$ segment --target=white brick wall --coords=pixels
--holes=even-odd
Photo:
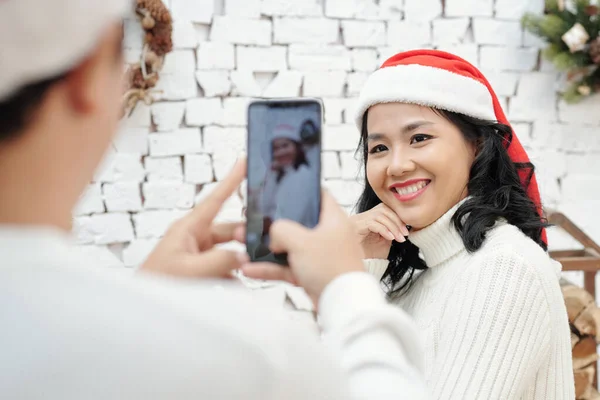
[[[222,179],[246,144],[246,106],[252,97],[323,96],[326,124],[323,137],[323,179],[336,198],[350,210],[362,186],[356,180],[360,165],[354,156],[359,139],[352,120],[355,99],[365,78],[379,63],[399,51],[417,48],[436,48],[454,52],[479,66],[495,88],[518,135],[538,165],[539,181],[546,204],[564,211],[600,242],[600,218],[590,211],[600,207],[600,96],[578,105],[569,105],[559,101],[555,90],[561,77],[547,62],[540,62],[541,41],[522,31],[519,20],[525,11],[542,12],[544,0],[321,0],[169,0],[174,19],[174,51],[167,58],[155,95],[159,101],[150,106],[139,103],[132,115],[123,120],[113,145],[77,208],[74,225],[81,248],[108,266],[138,266],[171,222],[191,208],[193,202],[211,190],[213,181]],[[142,46],[140,24],[125,23],[126,52],[128,59],[138,57]],[[236,197],[226,204],[218,219],[235,220],[241,217],[242,200]],[[571,243],[553,230],[551,247],[565,247]],[[116,243],[123,251],[111,251]]]

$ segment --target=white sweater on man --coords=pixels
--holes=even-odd
[[[560,264],[554,261],[534,242],[513,225],[501,221],[489,232],[483,246],[474,253],[467,252],[459,234],[452,225],[451,219],[457,209],[457,205],[431,226],[411,234],[409,239],[419,248],[428,268],[414,282],[409,291],[393,301],[416,320],[425,348],[425,377],[435,399],[529,399],[533,400],[574,399],[574,384],[568,319],[559,284]],[[387,260],[366,260],[367,269],[377,277],[381,278],[387,267]]]

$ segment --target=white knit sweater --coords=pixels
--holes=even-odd
[[[425,347],[425,375],[434,399],[534,399],[539,400],[574,399],[574,385],[568,320],[558,280],[561,266],[550,258],[538,245],[527,237],[515,226],[500,221],[489,233],[481,249],[471,254],[467,252],[458,233],[451,224],[451,218],[458,205],[432,225],[411,235],[410,240],[418,246],[429,268],[418,277],[409,291],[394,301],[416,319]],[[387,260],[365,260],[366,268],[380,279],[387,266]]]

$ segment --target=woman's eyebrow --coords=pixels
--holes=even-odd
[[[401,132],[404,134],[409,133],[423,126],[431,125],[435,124],[432,122],[423,120],[419,121],[412,122],[402,127]],[[367,135],[367,142],[372,141],[377,141],[383,139],[386,135],[379,133],[371,133]]]

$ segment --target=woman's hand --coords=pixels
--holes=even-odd
[[[404,242],[409,233],[408,229],[397,214],[390,208],[381,202],[380,204],[370,210],[350,217],[360,241],[365,258],[387,259],[390,249],[392,241]]]

